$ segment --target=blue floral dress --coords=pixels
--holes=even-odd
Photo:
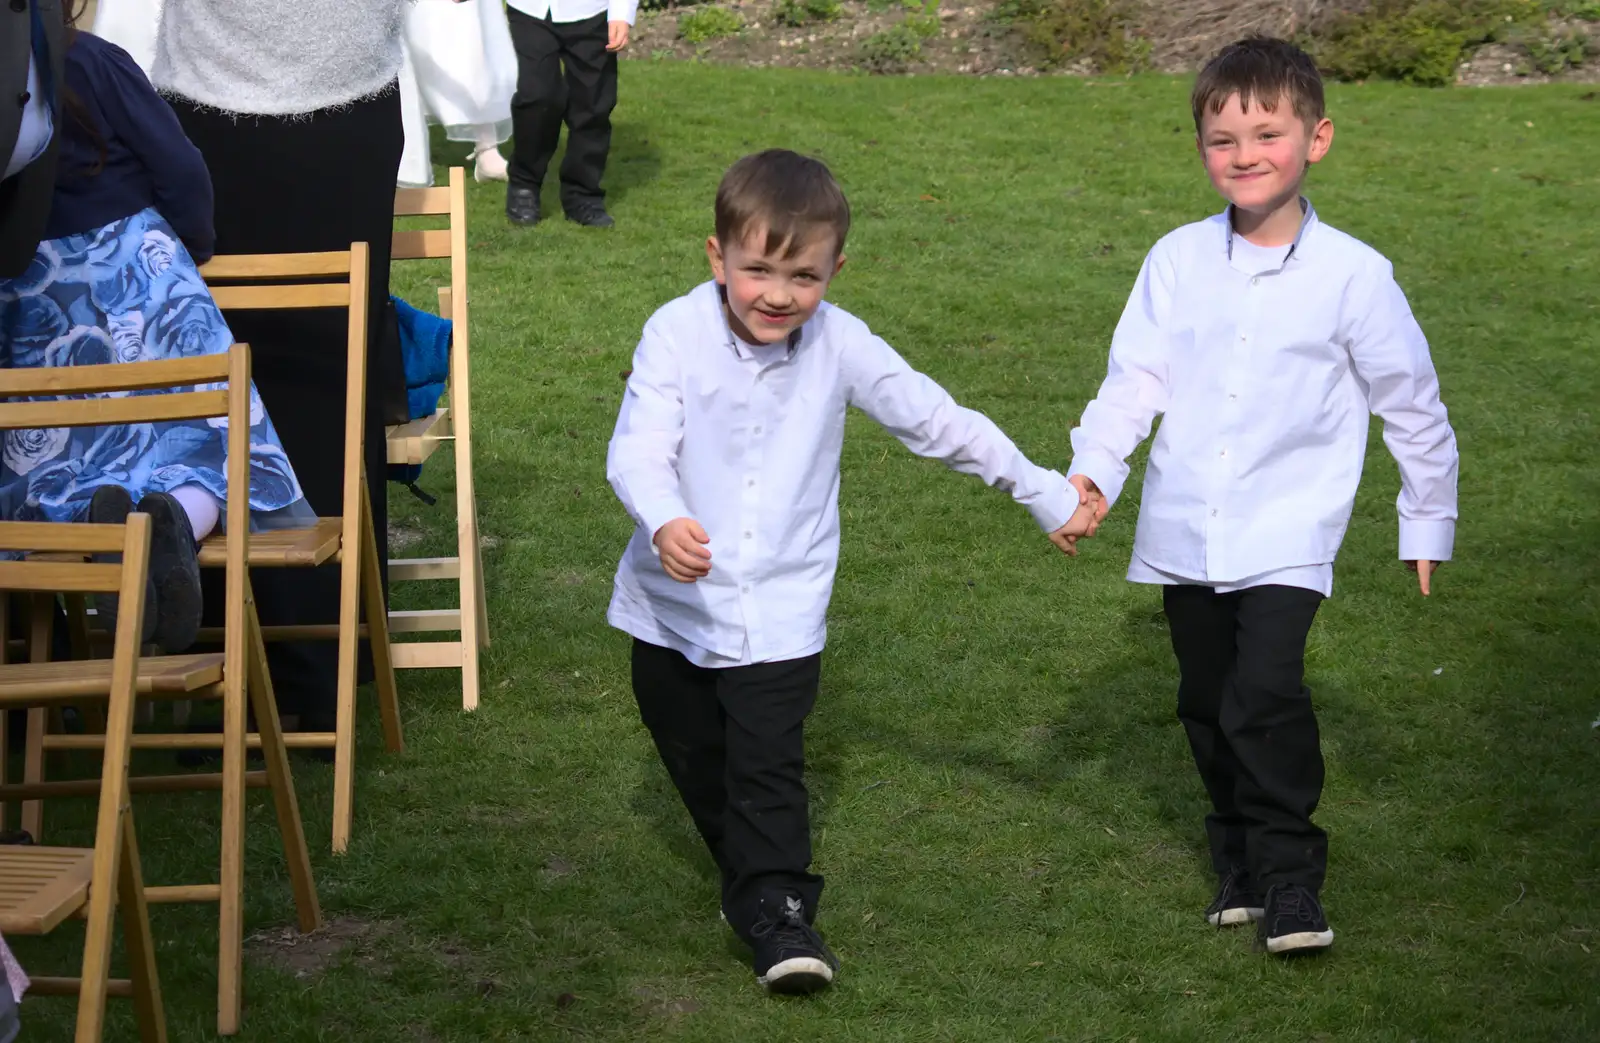
[[[0,281],[0,367],[55,367],[191,357],[226,352],[234,339],[180,238],[152,208],[91,231],[42,242],[32,265],[21,277]],[[193,483],[204,487],[226,505],[227,418],[5,431],[0,452],[0,517],[12,520],[81,521],[95,490],[105,484],[124,486],[134,499]],[[314,516],[258,394],[252,385],[249,484],[252,529],[300,523]],[[161,394],[160,390],[111,394]]]

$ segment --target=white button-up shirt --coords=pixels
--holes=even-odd
[[[1149,433],[1156,415],[1163,418],[1150,453],[1136,533],[1132,579],[1150,582],[1188,582],[1228,587],[1268,582],[1279,569],[1306,580],[1308,566],[1332,566],[1349,522],[1366,451],[1369,411],[1384,420],[1384,440],[1398,464],[1403,485],[1398,499],[1400,559],[1441,561],[1451,558],[1457,507],[1458,454],[1427,345],[1385,258],[1366,245],[1324,224],[1307,202],[1299,236],[1263,271],[1258,250],[1239,249],[1227,212],[1176,230],[1160,240],[1148,255],[1113,338],[1108,376],[1071,437],[1075,456],[1068,473],[1084,473],[1114,502],[1128,475],[1127,457]]]
[[[915,370],[860,320],[826,302],[788,344],[765,349],[744,344],[730,333],[718,287],[710,281],[660,309],[644,327],[608,454],[607,477],[637,526],[617,571],[608,621],[639,639],[676,649],[701,666],[731,666],[796,658],[821,650],[838,557],[840,464],[847,406],[858,406],[913,451],[1011,493],[1047,532],[1066,524],[1079,502],[1062,475],[1033,465],[991,420],[958,404],[936,382]],[[664,572],[651,538],[664,524],[682,516],[696,519],[710,536],[711,573],[692,584],[677,583]]]
[[[605,12],[609,21],[623,21],[631,25],[635,22],[638,9],[638,0],[506,0],[508,6],[532,17],[562,23],[581,21]]]

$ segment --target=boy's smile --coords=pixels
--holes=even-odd
[[[742,243],[720,243],[715,235],[707,239],[707,254],[715,280],[724,287],[731,328],[737,337],[751,344],[778,344],[803,325],[818,310],[829,284],[844,262],[830,236],[820,236],[795,248],[792,244],[782,244],[770,254],[763,251],[768,238],[765,227],[753,227]]]
[[[1324,158],[1331,144],[1334,126],[1324,117],[1311,126],[1295,112],[1291,99],[1283,95],[1269,111],[1255,98],[1246,110],[1237,92],[1227,99],[1220,112],[1205,112],[1197,142],[1208,176],[1219,193],[1233,205],[1236,230],[1260,245],[1282,245],[1291,241],[1299,225],[1299,194],[1308,167]]]

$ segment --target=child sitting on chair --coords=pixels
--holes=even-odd
[[[838,558],[840,461],[847,409],[855,404],[913,450],[1012,494],[1065,552],[1091,527],[1092,510],[1060,474],[1033,465],[990,419],[958,405],[940,385],[914,369],[860,320],[822,300],[841,265],[850,212],[843,192],[823,163],[782,149],[745,157],[728,170],[716,195],[715,234],[706,243],[713,279],[658,310],[644,327],[609,452],[607,477],[637,525],[617,572],[608,620],[633,637],[631,678],[641,716],[721,874],[721,910],[734,931],[751,947],[757,979],[772,992],[810,992],[830,984],[839,964],[813,927],[824,881],[812,871],[802,728],[817,696],[826,616]]]
[[[74,28],[73,5],[67,5],[68,36],[58,179],[49,223],[33,264],[20,277],[0,282],[0,367],[50,367],[144,361],[227,352],[234,340],[197,269],[213,252],[212,197],[208,170],[174,115],[125,51]],[[200,623],[201,599],[196,545],[215,528],[226,502],[226,419],[6,431],[0,454],[0,518],[119,523],[134,509],[152,515],[153,531],[145,638],[171,654],[192,645]],[[297,519],[313,517],[270,421],[253,389],[249,510]],[[96,600],[108,626],[114,626],[115,598]]]

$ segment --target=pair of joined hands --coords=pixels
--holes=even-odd
[[[1100,522],[1109,510],[1109,502],[1093,481],[1081,474],[1071,476],[1068,480],[1080,496],[1079,506],[1065,525],[1049,534],[1050,541],[1069,556],[1077,556],[1077,541],[1081,538],[1095,536]],[[1407,568],[1417,574],[1421,594],[1425,597],[1431,595],[1431,576],[1441,563],[1427,560],[1406,561]]]
[[[708,547],[709,536],[698,522],[689,517],[680,517],[665,524],[656,533],[652,541],[659,555],[664,571],[674,580],[683,583],[692,583],[708,574],[711,566],[711,552]],[[1069,482],[1079,494],[1079,505],[1067,523],[1049,534],[1050,541],[1067,555],[1075,557],[1078,553],[1077,542],[1080,538],[1093,537],[1110,507],[1108,500],[1091,480],[1082,474],[1070,476]],[[1431,593],[1431,577],[1439,563],[1426,560],[1407,561],[1407,567],[1418,575],[1420,591],[1424,597]]]

